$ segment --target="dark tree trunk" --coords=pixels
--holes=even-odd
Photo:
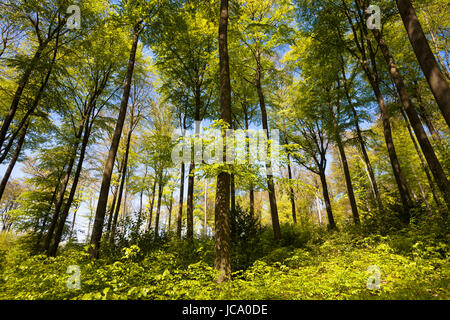
[[[332,211],[331,202],[329,196],[328,188],[326,178],[325,171],[322,169],[320,169],[320,173],[319,174],[322,186],[322,191],[325,204],[327,213],[328,221],[328,229],[332,230],[336,229],[336,225],[334,219]]]
[[[8,181],[10,177],[14,167],[18,159],[25,140],[26,135],[28,128],[29,123],[28,121],[22,129],[16,148],[14,152],[0,184],[0,200],[1,200]]]
[[[231,280],[231,254],[230,231],[230,174],[226,172],[220,172],[217,178],[216,196],[215,205],[215,269],[219,271],[218,283]],[[219,32],[219,53],[220,75],[220,97],[221,119],[230,125],[231,123],[231,89],[227,38],[228,26],[228,0],[221,0],[220,5]],[[224,162],[226,153],[226,143],[224,143]],[[222,134],[225,139],[225,130]]]
[[[439,208],[442,204],[440,200],[439,201],[439,196],[435,186],[434,182],[430,173],[428,167],[418,146],[412,129],[404,110],[401,110],[402,115],[406,125],[412,141],[421,163],[422,168],[424,171],[427,177],[428,183],[432,192],[434,199]]]
[[[181,239],[182,223],[183,202],[184,194],[185,167],[185,163],[181,163],[180,184],[179,205],[177,217],[177,229],[176,231],[178,240],[179,239]]]
[[[291,185],[289,185],[289,194],[291,205],[291,209],[293,221],[294,225],[295,224],[297,223],[296,210],[295,200],[294,191]],[[293,181],[292,178],[292,172],[290,162],[290,157],[288,153],[287,157],[288,165],[287,164],[288,172],[288,176],[289,182]]]
[[[417,82],[415,82],[414,91],[415,89],[415,96],[416,96],[419,108],[419,112],[434,140],[438,143],[440,144],[441,142],[441,138],[439,134],[436,130],[431,120],[430,116],[423,103],[423,102],[419,89]]]
[[[186,237],[189,241],[193,239],[194,226],[193,225],[193,213],[194,207],[193,209],[194,203],[194,172],[195,166],[193,162],[193,160],[191,160],[189,171],[188,180],[187,198],[186,219]]]
[[[61,216],[58,222],[56,229],[54,238],[53,243],[49,249],[48,255],[52,256],[56,256],[57,250],[62,237],[63,230],[75,195],[81,173],[87,147],[90,134],[89,125],[89,114],[88,117],[85,121],[84,135],[81,147],[80,154],[78,162],[70,192]]]
[[[272,221],[272,225],[275,239],[277,242],[281,237],[281,233],[278,214],[274,182],[273,181],[273,175],[268,171],[267,178],[268,192],[270,207]],[[263,130],[267,131],[267,138],[270,139],[270,135],[268,129],[268,122],[266,109],[264,97],[262,90],[261,81],[261,75],[260,64],[257,60],[256,85],[259,100],[262,118],[262,124]],[[271,164],[269,159],[266,163],[266,169],[271,172]]]
[[[230,177],[230,208],[231,212],[235,213],[236,209],[236,199],[235,182],[235,178],[234,174],[231,174]]]
[[[254,200],[255,202],[254,195],[254,188],[252,182],[250,182],[249,191],[249,206],[250,216],[254,218]],[[247,140],[246,142],[247,156],[250,157],[250,144],[248,138],[249,138],[248,134],[249,126],[249,121],[248,116],[247,109],[244,108],[245,123],[245,127]]]
[[[160,180],[158,190],[158,197],[157,208],[155,218],[155,234],[154,236],[156,241],[159,237],[159,224],[161,205],[162,198],[163,192],[163,188],[164,190],[163,184],[162,177],[158,180]]]
[[[415,11],[410,0],[396,0],[400,15],[402,19],[415,54],[426,78],[437,103],[449,127],[450,127],[450,88],[440,69],[438,64],[431,50]],[[449,196],[447,193],[447,200]]]
[[[118,148],[127,111],[129,97],[131,88],[133,72],[135,63],[135,58],[138,44],[138,40],[142,21],[134,25],[132,46],[131,49],[122,99],[115,129],[111,143],[111,145],[105,165],[95,218],[91,239],[91,245],[89,251],[90,259],[97,259],[99,256],[100,243],[102,235],[105,214],[106,210],[111,179],[114,163]]]
[[[126,148],[123,163],[123,167],[122,171],[120,184],[117,197],[118,197],[116,206],[115,207],[115,211],[114,216],[111,227],[110,242],[113,243],[115,237],[117,225],[118,216],[120,211],[121,204],[123,191],[126,179],[129,151],[131,141],[133,122],[133,114],[130,120],[130,126],[129,131],[127,135]]]
[[[149,211],[149,215],[147,229],[148,233],[151,229],[152,223],[152,219],[154,204],[155,195],[156,189],[156,185],[157,183],[156,176],[154,182],[152,189],[152,197]]]
[[[396,87],[401,101],[418,141],[424,156],[432,173],[439,188],[443,195],[447,205],[447,207],[450,211],[450,184],[429,140],[416,111],[412,103],[406,87],[404,84],[403,79],[396,65],[392,55],[381,34],[378,30],[372,30],[383,54]],[[450,108],[450,93],[449,91],[448,100],[449,106]]]

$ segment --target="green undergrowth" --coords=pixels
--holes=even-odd
[[[213,242],[203,240],[187,245],[181,241],[170,241],[147,252],[135,245],[124,248],[114,258],[104,257],[94,262],[89,262],[86,248],[67,247],[57,258],[50,258],[43,255],[31,255],[24,244],[17,240],[2,239],[0,246],[0,299],[237,299],[241,300],[254,299],[450,299],[449,236],[424,235],[410,229],[385,236],[369,236],[347,231],[328,233],[311,233],[295,246],[283,246],[283,241],[276,247],[264,247],[264,241],[260,242],[258,249],[260,254],[251,263],[246,259],[247,267],[233,271],[233,281],[218,285],[215,280],[217,276],[213,268]],[[78,266],[80,271],[80,288],[69,289],[68,282],[74,277],[67,272],[68,266]],[[379,288],[367,288],[375,274],[367,271],[371,265],[380,269]],[[235,253],[233,260],[242,261]]]

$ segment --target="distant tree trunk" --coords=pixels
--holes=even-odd
[[[17,111],[22,94],[24,89],[28,82],[32,72],[36,67],[41,57],[43,52],[47,46],[48,42],[45,42],[39,45],[32,59],[24,71],[20,79],[8,112],[3,120],[2,125],[0,129],[0,148],[2,147],[5,140],[6,135],[10,125]]]
[[[155,218],[155,234],[154,236],[156,241],[159,237],[159,223],[160,215],[161,203],[163,192],[164,187],[162,181],[162,177],[160,177],[160,179],[158,191],[158,197],[157,208]]]
[[[281,233],[278,214],[277,205],[273,175],[268,172],[267,175],[267,179],[268,191],[272,223],[273,230],[275,239],[277,242],[281,237]],[[267,138],[270,139],[270,136],[268,128],[268,122],[266,109],[264,96],[262,91],[261,80],[261,67],[259,61],[257,61],[256,84],[257,91],[259,99],[260,106],[262,118],[262,125],[263,129],[267,132]],[[272,169],[271,166],[270,159],[268,164],[266,162],[266,168],[268,171]]]
[[[440,69],[438,64],[431,50],[415,11],[410,0],[396,0],[397,6],[402,19],[415,54],[426,78],[437,103],[449,127],[450,127],[450,88]],[[446,194],[447,199],[450,197]]]
[[[48,255],[50,251],[50,247],[54,232],[57,225],[60,214],[61,209],[64,202],[64,198],[67,187],[75,162],[78,148],[79,144],[79,140],[82,134],[84,126],[84,122],[81,122],[79,126],[75,135],[76,141],[72,147],[72,153],[68,162],[64,178],[61,182],[57,200],[55,204],[54,212],[47,233],[44,243],[44,249]]]
[[[122,181],[122,174],[124,161],[122,161],[119,166],[118,171],[118,179],[119,185],[115,187],[114,191],[113,192],[113,197],[109,212],[107,227],[107,231],[110,235],[112,223],[115,211],[115,207],[117,202],[117,198],[119,189],[120,182]]]
[[[415,81],[414,85],[415,95],[416,96],[419,108],[419,112],[434,140],[438,143],[440,144],[441,142],[441,138],[439,134],[436,130],[431,120],[430,116],[423,103],[423,102],[419,89],[417,82]]]
[[[194,173],[195,165],[192,159],[189,167],[188,184],[187,194],[186,221],[186,237],[189,241],[193,239],[193,233],[194,229],[193,222],[194,198]]]
[[[170,197],[169,202],[170,200],[168,211],[168,224],[167,233],[170,234],[171,230],[172,211],[173,203],[173,192],[172,190]]]
[[[222,170],[218,175],[217,180],[215,210],[215,269],[219,271],[218,282],[231,281],[231,254],[230,231],[230,174]],[[219,30],[219,54],[220,76],[220,97],[221,119],[231,125],[231,89],[227,38],[228,16],[228,0],[220,0],[220,7]],[[224,162],[226,153],[226,143],[224,143]],[[221,135],[226,138],[224,129]]]
[[[205,187],[204,204],[204,213],[203,230],[203,235],[205,239],[207,236],[207,197],[208,185],[208,181],[205,177]]]
[[[52,256],[56,256],[57,250],[62,237],[62,235],[67,218],[77,189],[79,178],[80,178],[83,164],[90,134],[89,115],[85,121],[84,134],[77,166],[74,176],[73,181],[69,195],[64,208],[57,224],[54,238],[53,243],[49,249],[48,255]]]
[[[100,243],[102,235],[105,214],[106,210],[111,179],[114,163],[120,140],[127,110],[130,93],[138,41],[142,20],[134,26],[132,43],[123,94],[121,102],[120,109],[107,160],[106,160],[96,213],[94,223],[91,239],[91,245],[89,250],[90,260],[97,259],[99,256]]]
[[[155,176],[155,178],[154,183],[152,189],[152,196],[151,203],[149,211],[149,217],[148,221],[147,230],[149,233],[150,229],[151,231],[152,219],[154,204],[155,196],[157,180]]]
[[[329,196],[328,187],[326,179],[326,177],[324,169],[320,169],[320,171],[319,176],[321,181],[322,187],[322,191],[326,208],[328,220],[328,229],[332,230],[336,229],[336,225],[334,219],[332,211],[331,202]]]
[[[296,210],[295,199],[294,195],[294,191],[291,185],[289,185],[289,194],[291,205],[291,209],[293,221],[294,225],[295,224],[297,223]],[[290,157],[288,153],[287,158],[288,165],[287,163],[288,172],[288,176],[289,182],[293,181],[292,176],[292,172],[290,162]]]
[[[399,95],[400,100],[405,110],[425,158],[439,188],[443,195],[447,205],[447,207],[450,211],[450,184],[445,173],[423,128],[422,124],[412,103],[407,89],[404,84],[403,79],[396,65],[392,55],[381,34],[378,30],[372,30],[377,40],[384,57],[389,68],[389,71],[393,79]],[[447,104],[450,109],[450,90],[449,92]]]
[[[340,158],[344,173],[344,177],[346,182],[347,193],[351,207],[353,219],[355,225],[360,225],[360,220],[357,206],[353,188],[351,178],[350,172],[346,155],[342,140],[340,133],[338,117],[339,117],[340,108],[340,104],[338,102],[337,114],[333,111],[333,107],[330,99],[329,106],[330,112],[333,120],[334,130],[334,135],[340,156]]]
[[[400,109],[401,112],[406,125],[410,136],[421,163],[422,168],[424,171],[427,177],[428,183],[430,187],[434,199],[439,208],[443,205],[439,199],[439,196],[435,186],[434,182],[430,173],[428,167],[418,146],[413,132],[411,128],[410,124],[404,110]]]
[[[111,227],[110,242],[113,243],[115,238],[117,223],[118,216],[120,211],[122,196],[125,183],[127,174],[127,170],[128,162],[129,152],[131,141],[133,122],[133,114],[130,120],[130,124],[129,131],[127,135],[126,147],[125,152],[122,172],[121,177],[122,177],[118,191],[118,198],[117,203],[115,207],[115,211],[114,216]]]
[[[23,128],[18,141],[17,144],[16,148],[14,152],[0,184],[0,200],[1,200],[6,187],[8,181],[10,177],[14,167],[18,159],[25,140],[25,138],[28,128],[29,122],[27,122]]]
[[[185,165],[184,163],[181,163],[180,184],[179,205],[177,217],[177,229],[176,231],[178,240],[179,239],[181,239],[182,223],[183,202],[184,194]]]
[[[250,182],[249,191],[249,206],[250,216],[254,218],[254,209],[255,205],[254,200],[255,202],[254,195],[254,189],[253,184],[254,183]],[[250,144],[248,140],[249,121],[248,116],[247,109],[244,108],[245,123],[245,127],[247,139],[246,143],[247,153],[248,157],[250,157]]]

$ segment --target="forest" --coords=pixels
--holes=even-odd
[[[0,0],[0,300],[450,300],[450,139],[450,4],[441,0]]]

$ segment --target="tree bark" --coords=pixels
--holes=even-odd
[[[217,179],[215,211],[215,269],[219,271],[218,283],[231,280],[231,254],[230,231],[230,174],[222,170],[218,175]],[[220,7],[219,30],[219,54],[220,76],[220,97],[221,119],[229,125],[231,124],[231,89],[228,50],[227,34],[228,30],[228,0],[220,0]],[[226,141],[224,144],[224,162],[226,158]],[[221,136],[226,137],[224,129]]]
[[[393,79],[401,101],[418,141],[424,156],[432,173],[439,188],[443,195],[447,205],[447,207],[450,211],[450,184],[429,140],[410,98],[407,88],[404,84],[403,79],[396,65],[392,55],[381,34],[378,30],[372,30],[377,40],[384,57],[389,68],[389,71]],[[448,102],[450,107],[450,93]]]
[[[89,253],[91,260],[99,258],[100,241],[101,240],[106,209],[113,167],[120,140],[128,106],[128,102],[130,94],[131,86],[139,35],[142,21],[141,21],[134,26],[133,35],[133,39],[127,71],[123,94],[121,102],[120,109],[107,160],[105,165],[95,218],[91,237]]]
[[[410,0],[396,0],[397,6],[402,19],[415,54],[437,103],[448,126],[450,127],[450,89],[448,84],[441,71],[427,40],[417,16],[415,10],[412,5]]]
[[[322,191],[326,208],[328,220],[328,229],[332,230],[336,230],[336,225],[334,219],[332,211],[331,202],[329,196],[328,187],[326,179],[325,171],[321,168],[320,171],[319,176],[321,181],[322,187]]]
[[[148,222],[147,229],[148,233],[151,230],[152,220],[153,211],[154,203],[156,188],[157,181],[156,176],[154,182],[152,189],[152,197],[150,206]]]
[[[160,177],[159,182],[158,193],[158,197],[157,208],[155,218],[155,234],[154,236],[156,241],[159,237],[159,225],[160,213],[161,205],[163,190],[164,186],[163,185],[162,177]]]
[[[179,205],[177,217],[177,229],[176,231],[178,240],[179,239],[181,239],[182,223],[183,202],[184,194],[185,167],[185,163],[181,163],[180,184]]]

